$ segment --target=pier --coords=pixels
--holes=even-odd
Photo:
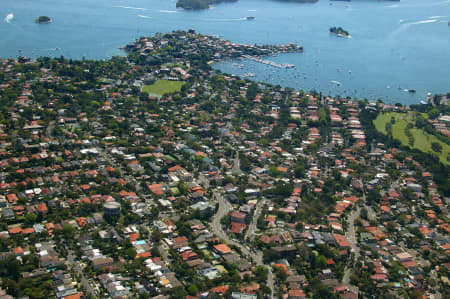
[[[247,59],[255,61],[261,63],[278,68],[283,69],[291,68],[295,68],[295,65],[286,63],[279,64],[272,61],[262,59],[262,58],[252,56],[248,55],[243,55],[242,57]]]

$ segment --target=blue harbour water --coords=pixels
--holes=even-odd
[[[328,95],[353,96],[372,100],[381,99],[391,103],[400,102],[406,104],[418,103],[429,93],[445,93],[450,91],[450,0],[413,0],[391,1],[355,0],[351,2],[322,0],[311,4],[288,3],[269,0],[241,0],[235,3],[220,4],[206,11],[184,11],[175,9],[176,0],[38,0],[0,0],[0,58],[22,56],[32,57],[62,55],[73,58],[107,59],[114,55],[121,55],[119,48],[141,36],[148,36],[154,33],[193,28],[202,33],[216,35],[234,42],[256,44],[298,43],[304,46],[304,53],[284,54],[267,58],[276,62],[294,64],[296,69],[278,69],[251,61],[220,62],[213,66],[224,72],[242,75],[248,73],[257,74],[251,79],[307,90],[314,89]],[[328,29],[332,26],[341,26],[351,33],[352,38],[344,38],[330,35]],[[50,24],[35,24],[34,19],[41,15],[48,15],[54,21]],[[416,89],[417,93],[408,93],[406,89]],[[246,16],[254,16],[256,20],[246,20]],[[234,63],[244,64],[241,69]]]

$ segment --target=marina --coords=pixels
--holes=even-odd
[[[262,58],[252,56],[248,55],[243,55],[243,58],[251,60],[264,64],[274,67],[282,69],[293,68],[295,68],[295,65],[287,63],[281,63],[281,64],[271,61],[262,59]]]

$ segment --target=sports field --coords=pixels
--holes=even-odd
[[[165,94],[170,93],[177,92],[181,90],[181,88],[185,83],[185,81],[175,81],[163,80],[159,80],[154,83],[155,84],[150,85],[146,85],[142,88],[142,92],[144,92],[154,96],[160,97]]]
[[[394,138],[400,141],[402,145],[409,146],[408,142],[408,138],[405,133],[405,129],[409,122],[414,125],[410,130],[411,133],[414,138],[414,143],[412,147],[421,150],[421,151],[431,153],[438,156],[443,164],[449,165],[450,163],[447,159],[447,157],[450,153],[450,146],[440,140],[433,135],[429,134],[423,130],[416,127],[415,126],[415,118],[413,112],[407,113],[388,112],[380,114],[374,122],[376,129],[386,135],[386,123],[390,122],[393,116],[396,122],[392,126],[392,133]],[[440,143],[442,147],[442,151],[438,154],[432,150],[431,145],[434,142]],[[421,114],[425,117],[426,117],[426,114]]]

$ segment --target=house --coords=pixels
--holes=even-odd
[[[344,249],[352,247],[350,245],[350,244],[343,235],[335,234],[334,233],[333,237],[338,245],[340,249]]]
[[[245,224],[246,220],[246,215],[240,212],[236,211],[234,211],[229,214],[231,218],[231,222],[242,223],[240,224]]]
[[[228,254],[232,252],[230,248],[225,244],[217,244],[219,245],[214,245],[214,249],[218,254],[223,255]]]
[[[246,294],[239,292],[232,292],[231,298],[234,299],[257,299],[257,295],[251,294]]]
[[[287,244],[289,245],[271,247],[273,248],[271,249],[279,253],[282,257],[286,257],[295,254],[297,251],[297,247],[292,244]]]
[[[244,231],[246,227],[246,224],[239,223],[233,222],[232,221],[230,232],[234,233],[235,234],[242,234]]]
[[[39,205],[38,203],[37,210],[38,212],[43,214],[47,214],[48,212],[48,208],[46,204],[44,203],[40,203]]]
[[[113,263],[113,259],[109,257],[100,257],[92,260],[92,265],[94,270],[97,270],[112,266]]]
[[[288,295],[289,295],[288,298],[291,299],[302,299],[306,298],[304,291],[300,289],[290,289]]]

